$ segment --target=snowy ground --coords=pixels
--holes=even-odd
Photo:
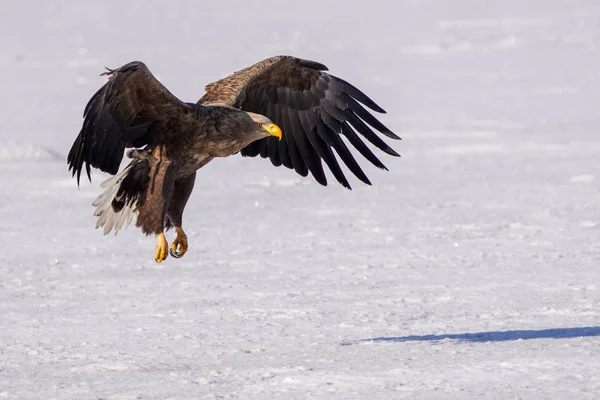
[[[354,2],[296,1],[261,2],[71,1],[0,2],[0,399],[334,399],[599,398],[600,394],[600,7],[597,0],[452,0]],[[201,96],[204,84],[263,58],[281,52],[324,62],[334,73],[358,85],[389,111],[383,120],[405,139],[392,144],[404,158],[385,158],[389,173],[365,167],[375,186],[367,187],[354,180],[352,193],[335,186],[324,188],[262,160],[235,158],[214,162],[200,172],[185,218],[192,248],[184,259],[153,263],[154,241],[133,229],[106,238],[94,228],[91,202],[99,192],[100,173],[78,190],[66,170],[65,156],[80,127],[83,106],[104,80],[97,76],[105,65],[115,67],[134,59],[143,60],[178,97],[192,102]]]

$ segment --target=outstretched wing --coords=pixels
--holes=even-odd
[[[142,62],[134,61],[114,70],[107,69],[106,74],[111,78],[92,97],[85,108],[83,126],[68,155],[67,162],[74,177],[76,173],[78,185],[84,162],[88,177],[91,181],[90,166],[112,174],[117,173],[126,147],[141,147],[151,143],[160,142],[166,132],[177,131],[177,127],[185,123],[184,115],[189,114],[190,106],[176,98],[157,80]]]
[[[327,73],[327,67],[318,63],[289,56],[279,56],[264,60],[207,86],[207,93],[198,103],[224,103],[240,109],[265,115],[282,128],[284,137],[279,141],[275,138],[265,138],[254,142],[241,151],[244,156],[269,158],[275,166],[283,165],[306,177],[309,171],[320,184],[328,185],[322,164],[323,159],[339,183],[345,187],[350,188],[333,150],[356,177],[366,184],[371,183],[352,154],[342,136],[374,165],[382,169],[387,169],[384,165],[363,141],[357,132],[382,151],[393,156],[400,156],[373,131],[375,130],[392,139],[401,139],[363,107],[382,113],[386,112],[366,95],[348,82]]]

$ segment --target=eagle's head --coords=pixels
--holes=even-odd
[[[280,141],[282,137],[282,133],[281,129],[268,118],[260,114],[259,114],[249,112],[247,113],[256,124],[256,127],[258,131],[257,133],[261,133],[264,137],[271,136],[277,137]]]

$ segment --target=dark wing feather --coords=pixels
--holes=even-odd
[[[90,166],[115,175],[118,170],[126,147],[142,147],[150,143],[160,143],[165,132],[177,131],[177,126],[186,122],[184,117],[190,110],[190,106],[182,102],[173,95],[155,78],[144,64],[136,61],[127,64],[115,70],[108,70],[109,80],[92,97],[85,108],[83,126],[68,155],[67,162],[73,176],[77,175],[78,185],[84,163],[87,176],[91,181]]]
[[[379,168],[387,169],[359,137],[357,132],[378,148],[393,156],[400,156],[387,145],[375,131],[393,139],[400,139],[365,108],[366,107],[376,112],[385,113],[373,100],[350,83],[324,72],[328,70],[323,64],[288,56],[279,56],[262,62],[209,86],[206,98],[218,103],[220,90],[224,102],[240,109],[265,115],[282,128],[284,137],[280,142],[275,138],[265,138],[251,144],[241,151],[243,156],[270,158],[273,164],[295,169],[299,174],[305,176],[309,171],[321,185],[327,184],[321,160],[325,162],[339,183],[348,188],[349,184],[336,158],[336,154],[357,178],[366,184],[370,182],[344,141],[342,135],[365,158]]]
[[[308,168],[298,149],[295,137],[292,133],[287,135],[283,135],[282,139],[279,143],[278,151],[289,154],[291,168],[295,169],[297,173],[304,177],[308,175]],[[289,115],[289,108],[285,107],[282,111],[281,117],[282,125],[280,125],[284,131],[293,132],[293,129]],[[258,143],[267,142],[263,140],[259,140]],[[244,155],[244,150],[242,150],[242,154]]]

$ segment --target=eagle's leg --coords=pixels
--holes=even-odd
[[[169,206],[167,213],[167,227],[174,226],[176,231],[176,238],[172,243],[170,249],[171,256],[175,258],[180,258],[188,251],[188,243],[187,236],[182,228],[182,221],[183,211],[194,187],[196,172],[195,172],[185,177],[177,180],[176,180],[174,184],[173,194]]]
[[[143,232],[148,235],[153,234],[157,235],[158,239],[155,252],[155,260],[158,264],[163,261],[168,257],[169,251],[168,243],[164,234],[165,226],[166,216],[173,192],[175,179],[175,170],[171,161],[167,158],[165,146],[161,145],[147,150],[134,150],[130,156],[139,157],[147,160],[146,169],[140,172],[140,176],[148,176],[150,181],[146,183],[144,190],[145,197],[139,202],[137,207],[138,213],[136,226],[141,227]]]
[[[159,263],[163,261],[167,258],[168,254],[168,243],[164,234],[165,233],[160,233],[158,236],[158,240],[155,253],[155,260],[158,264]]]

